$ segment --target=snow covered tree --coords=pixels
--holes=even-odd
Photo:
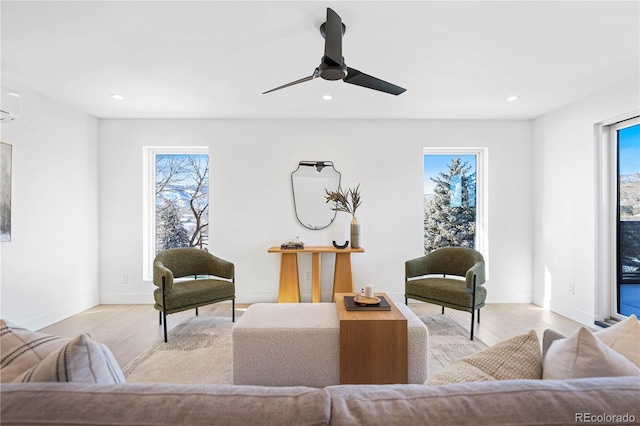
[[[427,202],[425,206],[424,227],[424,248],[426,253],[441,247],[455,246],[473,248],[475,244],[476,219],[475,194],[475,174],[469,175],[471,168],[467,163],[458,158],[451,159],[447,172],[440,172],[437,177],[431,179],[435,184],[435,197]]]
[[[209,196],[208,190],[209,176],[209,165],[208,156],[189,156],[187,159],[188,164],[187,169],[191,176],[192,183],[190,187],[183,190],[189,201],[189,206],[194,219],[193,224],[190,231],[189,246],[193,247],[204,248],[204,244],[208,244],[208,218]]]
[[[171,203],[166,203],[158,212],[156,230],[157,228],[157,251],[182,247],[189,247],[189,237],[181,221],[181,216],[179,211],[175,204]]]
[[[209,178],[209,159],[207,154],[157,154],[156,159],[156,226],[157,233],[156,246],[156,251],[174,247],[195,247],[206,250],[208,246]],[[179,223],[181,229],[176,228]]]

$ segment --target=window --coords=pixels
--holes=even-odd
[[[166,249],[184,247],[193,247],[208,250],[209,220],[209,157],[207,148],[191,147],[145,147],[145,233],[144,237],[145,279],[152,279],[152,261],[157,253]]]
[[[614,143],[616,150],[616,179],[617,183],[615,224],[616,228],[616,292],[615,296],[617,313],[626,316],[633,314],[640,317],[640,123],[638,119],[619,123],[611,127],[611,139]]]
[[[475,248],[487,256],[485,244],[486,238],[486,231],[484,207],[484,180],[482,175],[485,169],[486,154],[485,149],[476,148],[470,149],[454,149],[424,148],[424,248],[425,254],[439,247],[456,246]]]

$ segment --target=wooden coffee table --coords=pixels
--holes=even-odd
[[[355,296],[355,293],[337,293],[335,298],[340,326],[340,384],[383,384],[408,383],[407,320],[385,293],[376,293],[375,296],[384,296],[391,306],[391,311],[347,311],[343,296]]]

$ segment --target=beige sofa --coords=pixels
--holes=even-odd
[[[634,316],[609,329],[592,334],[583,328],[566,338],[545,332],[544,343],[546,354],[544,361],[535,331],[506,340],[487,349],[457,360],[430,376],[426,385],[338,385],[322,387],[306,387],[222,385],[128,384],[107,347],[85,335],[67,339],[22,329],[0,320],[0,381],[0,421],[2,425],[361,425],[499,425],[640,424],[640,355],[637,342],[640,337],[640,323]],[[572,370],[563,372],[564,377],[548,377],[550,372],[557,374],[561,365]],[[571,358],[568,362],[562,359],[567,353]]]
[[[295,387],[266,387],[219,385],[120,384],[105,385],[70,383],[36,383],[2,384],[0,388],[1,423],[5,426],[30,424],[35,425],[87,424],[98,425],[401,425],[528,425],[537,424],[562,425],[586,423],[615,424],[640,424],[640,377],[618,377],[562,380],[513,380],[432,386],[412,385],[342,385],[323,388]]]

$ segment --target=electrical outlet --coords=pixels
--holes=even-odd
[[[305,272],[304,277],[305,277],[305,281],[311,281],[311,272]]]
[[[122,277],[122,284],[128,284],[129,279],[128,274],[124,274]]]

